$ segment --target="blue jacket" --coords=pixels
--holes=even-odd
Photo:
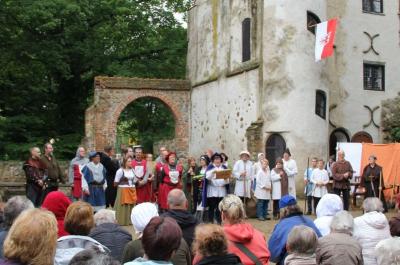
[[[293,214],[288,216],[284,218],[276,225],[268,242],[268,246],[270,251],[271,256],[270,257],[270,261],[277,263],[277,265],[283,265],[285,259],[287,255],[286,246],[288,235],[293,227],[299,225],[304,225],[309,227],[313,229],[316,233],[318,237],[322,236],[320,232],[311,219],[305,216],[301,213]]]

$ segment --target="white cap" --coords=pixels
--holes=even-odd
[[[142,234],[143,231],[147,225],[153,217],[158,216],[158,212],[157,207],[152,203],[147,202],[139,204],[132,209],[131,216],[131,220],[136,233],[137,234]]]

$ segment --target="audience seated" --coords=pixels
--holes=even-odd
[[[144,258],[140,257],[130,262],[124,264],[127,265],[137,265],[144,264],[148,265],[157,264],[164,264],[173,265],[170,261],[174,252],[178,249],[181,243],[182,239],[182,234],[181,230],[179,226],[175,220],[169,217],[159,217],[157,216],[152,218],[144,230],[142,238],[142,243],[145,254]]]
[[[83,250],[93,248],[105,253],[110,253],[109,249],[88,236],[94,225],[93,209],[91,205],[85,202],[79,201],[73,203],[68,207],[64,221],[64,228],[70,235],[62,237],[58,239],[55,259],[54,264],[59,265],[68,265],[71,259],[78,253]]]
[[[188,211],[188,202],[184,192],[179,189],[174,189],[169,192],[167,199],[168,207],[169,207],[168,211],[163,214],[163,216],[172,218],[176,220],[182,231],[183,237],[190,248],[194,238],[194,232],[195,228],[198,223],[196,218]]]
[[[57,222],[53,214],[47,210],[35,209],[29,209],[22,212],[15,220],[9,231],[4,243],[4,254],[5,260],[0,260],[0,265],[23,265],[27,264],[32,265],[52,265],[54,260],[54,256],[56,248],[57,236]]]
[[[118,260],[121,260],[123,251],[125,246],[132,240],[132,236],[129,232],[118,225],[116,219],[115,212],[111,210],[105,209],[101,209],[94,215],[95,227],[90,232],[89,236],[108,248],[109,248],[111,252],[111,256]]]
[[[126,245],[122,257],[122,263],[128,262],[144,256],[144,250],[142,244],[142,240],[143,232],[145,228],[152,218],[158,216],[158,211],[156,207],[153,203],[141,203],[133,208],[131,214],[131,219],[136,235],[137,239],[130,242]],[[184,239],[182,239],[178,249],[174,254],[171,260],[173,265],[187,265],[191,264],[191,252],[187,244]]]
[[[193,252],[197,254],[201,259],[196,265],[240,265],[242,264],[239,257],[234,254],[228,253],[228,245],[226,237],[223,229],[221,226],[213,224],[202,224],[197,226],[195,232],[195,241],[193,247]]]
[[[68,207],[71,203],[70,199],[62,192],[58,191],[53,191],[48,194],[43,202],[42,207],[52,212],[55,216],[57,220],[58,226],[58,237],[60,237],[68,235],[64,228],[64,220],[66,212]]]
[[[281,210],[281,219],[274,229],[268,242],[269,249],[271,254],[271,261],[272,261],[280,265],[283,265],[285,259],[287,255],[286,245],[288,236],[293,227],[299,225],[304,225],[312,228],[319,238],[321,235],[317,227],[315,226],[313,221],[309,218],[303,215],[301,208],[297,205],[297,201],[293,196],[289,195],[285,195],[280,199],[279,203],[279,207]]]
[[[380,241],[376,246],[375,251],[377,259],[377,264],[380,265],[396,265],[400,264],[400,237],[393,237]]]
[[[240,198],[231,194],[226,196],[225,196],[219,204],[219,209],[221,213],[221,217],[224,231],[228,241],[228,251],[239,256],[241,262],[245,265],[255,264],[257,260],[261,264],[268,264],[270,255],[264,235],[250,224],[245,222],[245,212],[243,204]]]
[[[343,210],[343,204],[342,200],[338,195],[334,194],[330,194],[328,193],[323,196],[320,200],[317,206],[316,211],[317,218],[314,221],[315,226],[317,227],[320,232],[322,236],[328,235],[330,232],[330,225],[333,218],[336,213]]]
[[[330,234],[319,239],[316,252],[316,256],[317,264],[324,265],[363,265],[362,249],[360,244],[352,236],[354,225],[353,217],[346,211],[340,211],[333,218],[330,227]]]
[[[316,265],[316,258],[315,253],[318,239],[316,234],[313,229],[307,226],[300,225],[294,227],[289,234],[286,246],[287,251],[289,254],[286,258],[284,264],[287,265]]]
[[[368,198],[364,200],[363,205],[364,214],[361,216],[354,219],[354,230],[353,235],[358,241],[362,247],[362,251],[363,255],[364,265],[377,265],[377,262],[375,254],[375,248],[378,242],[384,239],[390,238],[390,230],[388,221],[385,215],[382,213],[384,210],[382,203],[380,199],[375,197],[373,198]]]
[[[23,196],[17,196],[10,198],[5,205],[4,210],[4,220],[3,229],[0,233],[0,258],[4,258],[3,251],[3,247],[4,241],[7,236],[8,232],[14,221],[23,211],[34,208],[33,204],[27,197]]]
[[[87,249],[89,250],[84,250],[75,255],[71,260],[69,264],[70,265],[120,265],[121,263],[110,256],[103,253],[95,249]]]
[[[400,211],[396,216],[392,217],[389,222],[391,236],[395,236],[400,237]]]

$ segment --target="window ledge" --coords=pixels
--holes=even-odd
[[[364,88],[365,91],[382,92],[385,92],[384,88],[383,90],[374,89]]]
[[[258,60],[254,59],[242,63],[242,64],[231,70],[226,73],[227,78],[228,77],[240,74],[244,72],[250,71],[255,69],[259,67],[260,64]]]
[[[381,12],[383,13],[368,11],[363,11],[365,10],[361,11],[366,14],[370,14],[374,15],[385,16],[385,13]]]

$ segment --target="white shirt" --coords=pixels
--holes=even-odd
[[[280,174],[276,173],[274,170],[271,170],[271,174],[272,190],[272,198],[273,200],[277,200],[281,199],[282,195],[281,194],[281,178]]]
[[[312,196],[321,198],[321,197],[327,193],[327,189],[326,185],[328,184],[329,180],[328,172],[324,169],[320,170],[321,169],[317,168],[313,170],[310,180],[314,184]],[[315,184],[322,184],[325,186],[318,186]]]
[[[226,195],[226,189],[225,185],[229,183],[229,179],[216,179],[216,175],[215,172],[218,171],[224,170],[224,169],[221,164],[218,168],[214,165],[215,166],[213,169],[206,171],[206,179],[208,180],[207,191],[207,198],[212,197],[225,197]]]
[[[128,178],[128,184],[122,184],[124,185],[119,184],[118,187],[129,188],[135,187],[135,183],[134,185],[135,179],[135,175],[133,169],[125,169],[121,168],[117,170],[114,181],[115,183],[119,183],[121,179],[123,176],[127,178]]]
[[[255,192],[254,194],[257,199],[267,200],[271,199],[271,174],[269,167],[265,170],[261,169],[259,170],[256,176],[256,185]]]
[[[296,198],[295,178],[298,172],[296,161],[290,158],[288,161],[283,160],[283,163],[284,169],[288,176],[288,190],[289,194]]]
[[[253,170],[253,164],[250,160],[245,162],[242,160],[238,160],[235,164],[233,170],[233,174],[236,179],[235,190],[234,194],[237,196],[250,198],[251,196],[250,192],[251,186],[251,181],[252,181],[254,177]],[[245,177],[241,176],[240,176],[242,172],[246,171],[246,173]]]

